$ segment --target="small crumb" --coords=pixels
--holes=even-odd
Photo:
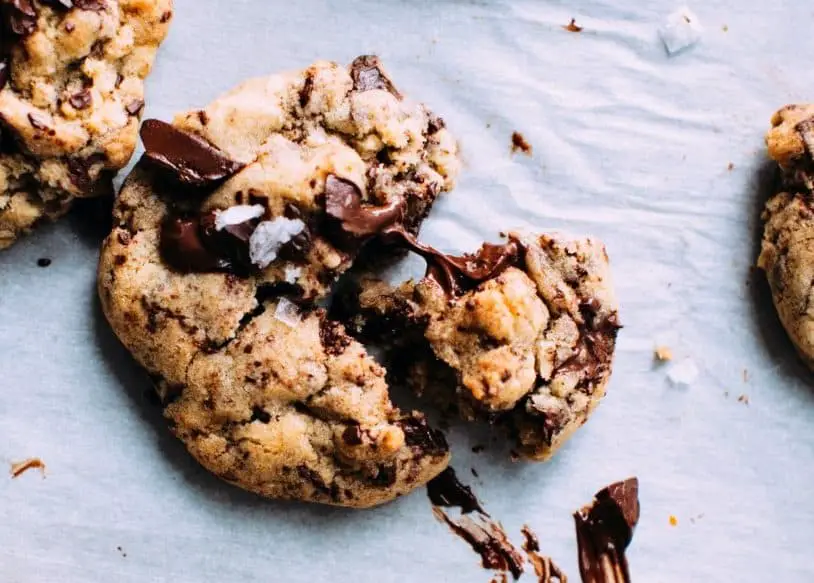
[[[673,385],[680,387],[688,387],[692,385],[699,375],[699,371],[695,363],[690,359],[686,359],[680,362],[676,362],[672,363],[667,373],[668,378]]]
[[[478,445],[472,446],[472,452],[477,454],[482,452],[487,448],[483,445]]]
[[[678,519],[674,515],[670,515],[669,520],[669,522],[670,526],[675,527],[678,525]]]
[[[694,45],[700,40],[703,30],[697,17],[686,6],[676,11],[669,15],[665,23],[658,31],[667,52],[671,56],[677,54]]]
[[[725,391],[724,394],[725,398],[729,398],[729,391]]]
[[[33,469],[39,469],[44,480],[46,474],[45,473],[46,467],[43,461],[38,458],[31,458],[21,462],[12,463],[10,472],[13,480],[27,471]]]
[[[701,513],[694,517],[692,517],[690,518],[690,522],[695,525],[696,521],[700,520],[704,517],[704,513]]]
[[[669,347],[663,346],[658,346],[655,350],[655,358],[659,361],[664,362],[673,360],[673,355],[672,351]]]
[[[727,167],[727,170],[730,171],[734,170],[735,166],[734,163],[730,162],[729,163]]]
[[[724,32],[728,32],[729,28],[728,25],[724,24],[722,27],[722,31]]]
[[[127,553],[125,552],[121,546],[117,546],[117,551],[121,554],[123,558],[125,558],[127,557]]]
[[[511,450],[510,453],[510,459],[513,463],[517,463],[520,459],[520,455],[515,450]]]
[[[749,380],[749,373],[747,369],[743,369],[742,374],[742,378],[744,383],[748,382]]]
[[[514,154],[519,152],[529,156],[532,154],[533,150],[532,146],[528,143],[523,135],[516,131],[512,133],[511,139],[512,143],[511,149],[511,153]]]
[[[744,394],[742,394],[738,397],[737,401],[744,404],[748,406],[750,401],[748,396]]]
[[[52,260],[49,258],[44,258],[37,259],[37,263],[38,267],[45,268],[49,267],[52,263]]]
[[[479,478],[479,474],[478,473],[474,467],[472,467],[471,470],[472,475],[476,478]]]
[[[487,129],[490,129],[491,127],[491,123],[487,123],[486,126]]]
[[[573,17],[569,23],[569,24],[561,26],[563,29],[569,32],[578,33],[582,31],[583,27],[577,25],[575,20]]]

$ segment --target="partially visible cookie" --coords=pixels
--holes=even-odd
[[[772,127],[767,134],[766,139],[769,156],[779,164],[778,192],[766,205],[763,215],[765,223],[761,251],[757,264],[766,272],[775,305],[782,323],[799,352],[808,365],[814,368],[814,312],[812,308],[814,273],[814,251],[810,245],[814,235],[814,210],[812,206],[814,191],[814,105],[789,105],[779,110],[772,118]]]
[[[438,195],[452,186],[457,169],[456,145],[441,121],[421,105],[408,102],[395,88],[376,57],[360,57],[349,68],[321,61],[304,70],[249,81],[201,110],[178,116],[173,124],[150,120],[141,129],[147,153],[125,184],[116,205],[113,231],[103,245],[99,269],[99,292],[105,314],[121,341],[154,377],[174,432],[202,465],[225,480],[264,496],[357,507],[381,504],[424,484],[447,466],[449,454],[443,435],[430,428],[419,413],[402,413],[389,400],[384,370],[314,303],[328,295],[337,276],[350,267],[367,240],[391,225],[415,232]]]
[[[547,460],[588,417],[603,396],[610,375],[619,321],[605,247],[595,240],[573,240],[558,236],[513,236],[507,245],[485,245],[477,254],[450,258],[400,232],[394,237],[423,255],[428,260],[428,275],[422,280],[392,288],[377,280],[363,280],[356,292],[344,295],[343,308],[351,330],[360,336],[389,341],[395,355],[405,363],[401,378],[419,393],[454,402],[464,419],[483,419],[507,426],[520,454],[530,459]]]
[[[172,0],[3,0],[0,10],[0,184],[0,249],[7,247],[43,219],[55,219],[66,212],[75,198],[112,194],[112,175],[128,163],[136,144],[139,120],[144,103],[144,81],[151,69],[158,46],[165,37],[172,15]]]

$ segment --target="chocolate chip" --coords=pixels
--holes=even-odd
[[[272,419],[270,414],[261,407],[255,406],[252,411],[252,415],[250,421],[258,421],[265,424],[269,423]]]
[[[41,0],[43,4],[49,5],[54,8],[68,9],[72,8],[74,3],[70,0]]]
[[[27,117],[31,125],[36,129],[42,131],[49,131],[50,129],[46,122],[42,120],[39,116],[34,113],[29,113]]]
[[[104,170],[100,170],[95,180],[91,174],[93,166],[105,163],[105,157],[100,154],[85,158],[69,158],[67,164],[71,180],[82,192],[87,193],[96,192],[95,188],[99,188],[99,194],[104,194],[106,189],[113,187],[106,184],[102,185],[102,183],[112,180],[112,176],[102,176]]]
[[[144,99],[135,99],[128,104],[125,108],[128,114],[132,115],[136,115],[141,112],[144,106]]]
[[[353,446],[357,446],[363,443],[362,435],[362,431],[358,425],[351,425],[346,428],[343,433],[342,436],[343,441],[348,445]]]
[[[73,22],[67,22],[64,28],[67,33],[71,33],[75,30],[76,26]]]
[[[403,199],[395,198],[390,202],[381,206],[376,206],[362,203],[362,194],[358,186],[351,181],[332,175],[328,175],[325,186],[326,211],[329,216],[339,221],[344,232],[360,237],[370,236],[381,232],[386,228],[399,222],[403,216],[404,210]]]
[[[209,251],[203,243],[200,233],[200,225],[198,219],[186,219],[178,217],[174,217],[167,220],[162,226],[160,248],[162,256],[169,265],[182,272],[204,272],[221,270],[228,267],[228,262]]]
[[[37,263],[38,267],[45,268],[49,267],[52,264],[52,260],[49,258],[41,258],[36,261],[38,262]]]
[[[373,485],[383,487],[389,487],[395,484],[397,476],[396,473],[396,469],[394,465],[382,465],[377,468],[377,474],[371,481]]]
[[[357,58],[352,63],[350,68],[355,90],[362,92],[379,89],[387,91],[400,100],[402,96],[385,73],[378,57],[371,55],[365,55]]]
[[[6,0],[2,6],[2,10],[3,24],[8,31],[19,36],[24,36],[32,34],[37,29],[37,13],[31,0]]]
[[[160,23],[165,23],[169,21],[172,17],[172,11],[167,10],[163,13],[160,19]]]
[[[83,110],[90,106],[92,102],[92,94],[88,89],[84,89],[74,94],[69,98],[69,102],[71,106],[78,110]]]
[[[157,120],[148,120],[142,125],[141,134],[146,150],[145,156],[160,166],[172,172],[180,182],[195,186],[211,185],[227,178],[238,172],[244,165],[227,157],[223,152],[199,136],[180,130],[167,123]]]
[[[446,127],[446,124],[443,118],[431,113],[428,117],[428,134],[431,135],[435,134]]]
[[[300,92],[299,97],[299,102],[301,107],[305,107],[308,103],[310,99],[314,84],[314,72],[309,70],[305,79],[303,87]]]
[[[400,422],[399,424],[403,431],[405,436],[405,443],[411,447],[417,447],[423,452],[433,455],[439,455],[444,454],[450,449],[443,433],[430,427],[426,420],[422,417],[411,417]]]

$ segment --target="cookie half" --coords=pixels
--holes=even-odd
[[[814,312],[812,299],[814,295],[814,249],[810,246],[814,235],[814,150],[814,105],[789,105],[775,113],[766,140],[769,155],[779,165],[778,193],[769,200],[763,214],[765,225],[758,265],[765,271],[779,316],[792,341],[805,361],[814,369]]]
[[[67,212],[75,198],[112,195],[112,176],[129,162],[136,144],[139,120],[144,104],[144,82],[172,18],[172,0],[17,0],[3,2],[0,11],[2,42],[0,49],[0,250],[7,247],[43,219],[54,219]]]
[[[315,303],[329,294],[335,279],[350,266],[368,240],[391,225],[415,232],[438,194],[452,187],[458,165],[455,143],[442,121],[421,105],[410,103],[398,92],[376,57],[360,57],[349,68],[322,61],[304,70],[249,81],[205,108],[178,116],[172,125],[150,119],[142,126],[146,155],[126,182],[114,210],[114,229],[103,245],[97,282],[104,311],[117,336],[155,379],[173,430],[202,465],[228,482],[265,496],[356,507],[378,505],[426,483],[446,467],[449,456],[444,436],[430,428],[419,413],[402,413],[389,400],[384,370]]]
[[[351,330],[362,337],[388,341],[397,362],[390,370],[421,394],[454,405],[465,420],[484,420],[507,427],[519,454],[532,460],[547,460],[588,417],[604,395],[611,371],[619,320],[605,246],[592,239],[574,240],[554,235],[527,236],[513,235],[506,245],[484,245],[478,253],[450,258],[402,233],[395,233],[396,242],[410,247],[428,259],[428,276],[393,288],[377,280],[364,280],[353,293],[344,294],[342,306]]]

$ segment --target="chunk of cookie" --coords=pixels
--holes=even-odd
[[[765,225],[758,265],[765,271],[780,319],[797,349],[809,366],[814,368],[814,315],[811,311],[814,275],[814,253],[809,242],[814,236],[814,199],[814,122],[814,105],[789,105],[778,111],[772,118],[772,126],[766,138],[769,155],[779,164],[780,172],[776,195],[767,202],[763,215]]]
[[[409,103],[398,93],[375,57],[362,57],[347,68],[321,61],[303,71],[251,80],[202,110],[178,116],[173,124],[145,121],[142,132],[147,154],[124,185],[114,212],[114,229],[102,248],[98,284],[105,314],[122,342],[155,378],[173,430],[202,465],[229,482],[265,496],[358,507],[383,503],[424,484],[447,466],[449,454],[443,435],[428,427],[420,413],[402,414],[389,400],[384,370],[313,302],[328,295],[335,278],[349,266],[370,237],[394,223],[416,231],[438,194],[451,188],[458,165],[455,143],[441,122],[420,105]]]
[[[453,402],[465,420],[484,419],[507,426],[520,454],[530,459],[547,460],[588,417],[603,396],[610,375],[619,321],[605,247],[594,240],[571,240],[557,236],[512,237],[507,245],[485,245],[477,254],[450,258],[400,232],[395,237],[424,256],[428,262],[428,276],[416,283],[408,283],[393,289],[378,281],[363,281],[359,289],[344,298],[344,308],[351,329],[361,336],[388,340],[407,364],[403,379],[420,393]]]
[[[3,0],[0,10],[0,171],[0,249],[7,247],[43,219],[55,219],[66,212],[75,198],[112,194],[112,175],[128,163],[136,144],[139,119],[144,103],[144,81],[150,70],[158,47],[165,37],[172,15],[172,0]]]

